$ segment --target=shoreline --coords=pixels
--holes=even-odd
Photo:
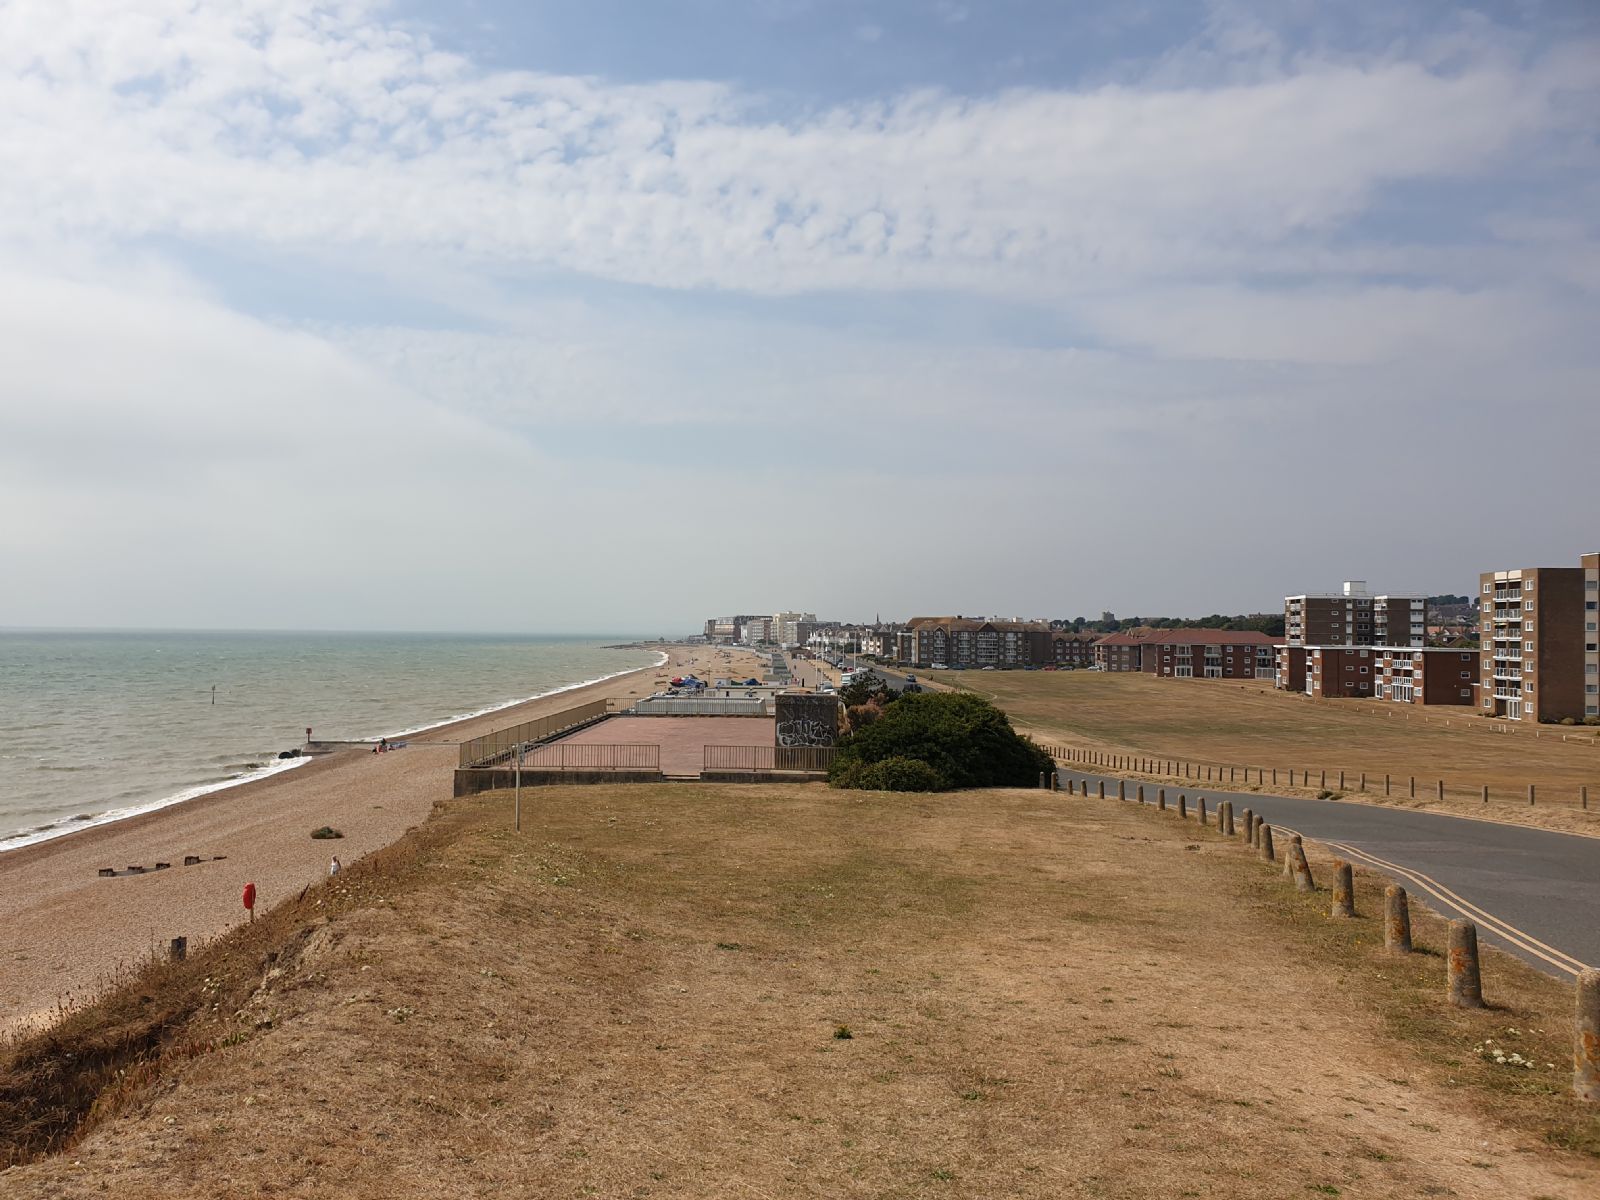
[[[711,670],[721,648],[666,644],[666,662],[534,697],[481,715],[453,719],[426,729],[429,738],[382,756],[354,746],[315,756],[306,765],[0,853],[0,1033],[46,1022],[59,1009],[84,1003],[113,982],[117,969],[164,950],[170,937],[185,936],[194,948],[247,920],[239,895],[245,882],[257,884],[259,913],[326,876],[330,853],[349,864],[391,843],[428,818],[436,803],[450,800],[461,739],[598,699],[631,698],[651,693],[662,671]],[[126,865],[172,862],[173,868],[136,875],[120,873]],[[337,842],[311,840],[309,832],[329,824],[344,834]],[[180,866],[188,853],[204,857],[198,865]],[[97,876],[105,866],[119,870],[115,878]]]
[[[161,798],[93,814],[87,818],[61,817],[47,826],[0,835],[0,867],[8,856],[20,851],[179,806],[224,791],[243,788],[309,765],[322,756],[304,753],[294,759],[275,759],[230,779],[186,786]],[[445,731],[451,727],[565,693],[616,680],[640,671],[658,670],[671,659],[663,650],[656,650],[662,659],[656,664],[614,672],[587,680],[561,685],[552,689],[447,718],[441,722],[403,729],[352,742],[329,743],[345,745],[413,737]],[[651,649],[646,644],[609,646],[604,649]]]

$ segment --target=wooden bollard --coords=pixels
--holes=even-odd
[[[1276,862],[1276,857],[1274,850],[1271,826],[1263,823],[1260,830],[1260,857],[1267,862]]]
[[[1038,786],[1040,790],[1045,790],[1047,786],[1047,773],[1041,771],[1039,774],[1039,779]]]
[[[1482,994],[1477,933],[1476,924],[1468,920],[1453,920],[1449,923],[1447,997],[1452,1005],[1464,1008],[1484,1008]]]
[[[1158,810],[1165,811],[1167,807],[1165,789],[1163,788],[1158,790],[1157,803]]]
[[[1574,1036],[1574,1094],[1581,1100],[1600,1103],[1600,970],[1589,969],[1580,973],[1576,986],[1576,1014]]]
[[[1350,863],[1341,859],[1335,859],[1335,880],[1331,916],[1335,918],[1352,918],[1356,916],[1353,893],[1353,870]]]
[[[1126,786],[1125,781],[1119,780],[1118,785],[1118,797],[1119,801],[1126,801]]]
[[[1105,784],[1102,779],[1098,784],[1098,799],[1105,799]]]
[[[1444,798],[1445,789],[1443,779],[1437,781],[1436,799],[1441,802],[1445,799]]]
[[[1416,792],[1416,779],[1414,775],[1409,778],[1409,795],[1411,798],[1415,798]]]
[[[1178,816],[1182,819],[1187,819],[1187,808],[1186,795],[1181,792],[1178,801]]]
[[[1301,835],[1295,835],[1292,842],[1291,851],[1295,885],[1297,890],[1303,892],[1315,892],[1314,880],[1304,850]]]
[[[1530,806],[1535,806],[1536,786],[1530,783],[1528,786],[1528,802]]]
[[[1345,773],[1342,769],[1339,773],[1339,779],[1338,786],[1341,791],[1345,790],[1346,785],[1345,780]]]
[[[1060,790],[1060,777],[1059,772],[1052,772],[1050,775],[1050,790],[1057,792]]]
[[[1487,804],[1489,801],[1489,788],[1487,784],[1483,784],[1481,791],[1481,800],[1483,804]]]
[[[1385,948],[1395,953],[1410,953],[1412,949],[1408,897],[1404,887],[1392,884],[1385,888]]]
[[[1206,800],[1203,796],[1198,798],[1198,823],[1203,826],[1207,825],[1207,809]]]
[[[1243,810],[1242,817],[1243,828],[1242,833],[1243,838],[1247,843],[1251,842],[1253,830],[1253,811],[1248,807]]]
[[[1588,807],[1587,800],[1587,785],[1580,786],[1580,799],[1581,807],[1586,811]]]
[[[1385,774],[1384,781],[1384,795],[1388,797],[1391,793],[1391,778],[1389,774]]]
[[[1137,802],[1143,806],[1146,802],[1144,784],[1139,784],[1136,789],[1136,794]]]
[[[1320,777],[1320,787],[1325,790],[1327,785],[1327,774],[1326,769],[1322,769]]]
[[[182,961],[186,959],[187,941],[186,937],[181,936],[170,939],[169,953],[171,961]]]
[[[1275,787],[1278,782],[1278,775],[1277,768],[1272,768],[1272,782]]]
[[[1233,801],[1225,801],[1226,826],[1223,832],[1228,836],[1235,836],[1236,832],[1235,827]]]
[[[1359,788],[1362,792],[1366,792],[1366,775],[1363,771],[1360,776],[1359,784]]]
[[[1067,782],[1069,795],[1076,795],[1076,780],[1070,776]]]

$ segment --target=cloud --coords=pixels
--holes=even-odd
[[[1421,181],[1481,178],[1516,161],[1537,172],[1540,153],[1592,129],[1597,69],[1567,55],[1519,65],[1487,55],[1437,71],[1405,58],[1355,62],[1307,58],[1286,74],[1220,86],[1110,84],[1085,91],[1019,90],[975,99],[930,92],[841,107],[784,123],[753,117],[749,98],[703,83],[612,86],[596,80],[481,69],[384,20],[373,4],[150,4],[142,20],[84,2],[24,3],[0,15],[0,100],[12,127],[0,163],[0,235],[25,236],[42,222],[61,237],[241,239],[265,245],[356,245],[375,257],[420,247],[519,270],[564,269],[630,283],[776,294],[827,288],[948,288],[1053,297],[1115,281],[1286,269],[1327,238],[1355,226],[1387,188]]]

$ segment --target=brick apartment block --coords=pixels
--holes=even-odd
[[[1599,552],[1582,556],[1578,567],[1545,567],[1486,572],[1480,576],[1480,616],[1481,630],[1479,711],[1502,719],[1539,721],[1600,715],[1600,570]]]
[[[1424,646],[1426,597],[1394,594],[1370,595],[1364,581],[1346,581],[1340,593],[1310,593],[1285,597],[1285,639],[1288,646]]]
[[[1174,678],[1196,677],[1236,679],[1274,678],[1274,640],[1261,632],[1206,629],[1137,629],[1102,637],[1094,645],[1095,664],[1108,671],[1138,671]]]

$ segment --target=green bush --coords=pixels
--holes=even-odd
[[[324,826],[312,831],[310,835],[312,839],[321,840],[341,839],[344,835],[338,830],[329,826]]]
[[[1583,723],[1587,726],[1600,726],[1600,716],[1595,716],[1591,715],[1584,718]]]
[[[922,760],[896,756],[874,763],[862,765],[853,786],[864,789],[903,792],[928,792],[944,790],[944,780],[934,768]]]
[[[1003,711],[971,693],[939,693],[906,694],[888,706],[875,722],[844,737],[829,776],[833,786],[918,790],[1037,786],[1040,773],[1053,771],[1054,763],[1046,752],[1014,731]],[[889,760],[912,760],[927,768],[931,775],[910,764],[887,765]]]
[[[1563,726],[1575,726],[1578,721],[1574,718],[1569,716],[1561,719],[1560,724]]]

